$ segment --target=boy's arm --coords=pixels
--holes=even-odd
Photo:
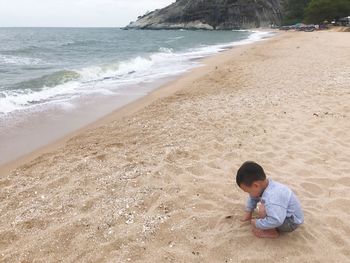
[[[254,198],[249,195],[248,199],[247,200],[246,207],[245,211],[248,212],[252,213],[257,206],[257,204],[260,200],[260,198]]]
[[[286,217],[287,209],[279,205],[272,204],[266,205],[265,203],[265,208],[267,216],[264,218],[255,220],[255,226],[259,229],[263,229],[263,230],[276,228],[282,225]]]
[[[241,220],[242,222],[249,221],[252,219],[252,214],[254,210],[257,206],[257,203],[261,200],[258,198],[254,198],[249,195],[248,199],[247,200],[245,211],[246,211],[244,215]]]

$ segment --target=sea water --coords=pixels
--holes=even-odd
[[[19,156],[86,124],[91,121],[138,97],[146,95],[156,83],[178,75],[200,65],[199,59],[219,52],[234,46],[253,42],[268,36],[268,32],[234,31],[198,31],[176,30],[124,30],[117,28],[0,28],[0,144],[0,164]],[[38,141],[31,145],[28,141]],[[47,124],[41,128],[42,122]]]

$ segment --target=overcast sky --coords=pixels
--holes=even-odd
[[[133,20],[136,20],[137,16],[144,14],[145,12],[164,7],[176,1],[174,0],[0,0],[0,27],[29,26],[33,27],[37,26],[42,27],[107,27],[119,27],[124,26]]]

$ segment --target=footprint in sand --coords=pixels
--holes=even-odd
[[[11,181],[7,179],[0,179],[0,187],[6,187],[11,185]]]
[[[8,230],[0,232],[0,250],[2,251],[11,244],[19,239],[20,238],[16,235],[14,231],[11,231]]]
[[[342,254],[349,258],[350,258],[350,249],[348,248],[344,248],[346,249],[342,249],[341,252]]]
[[[324,163],[324,160],[320,158],[316,157],[315,158],[311,158],[305,161],[306,164],[311,165],[319,165]],[[316,155],[319,153],[315,152],[315,156]]]
[[[221,169],[220,164],[219,164],[214,161],[207,163],[207,166],[214,169]]]
[[[338,179],[338,183],[343,184],[341,185],[349,186],[350,188],[350,177],[345,177]]]
[[[107,154],[101,154],[94,157],[97,161],[106,161],[107,159]]]
[[[327,189],[331,188],[332,187],[336,184],[336,181],[331,179],[319,177],[313,177],[311,178],[306,178],[306,181],[310,182],[314,184],[320,185],[322,187],[327,187]]]
[[[186,167],[186,171],[190,172],[192,174],[197,176],[201,176],[205,174],[207,172],[203,167],[202,165],[193,165],[195,166],[191,166],[187,168]]]
[[[84,202],[84,204],[80,207],[80,211],[83,213],[91,211],[95,205],[96,201],[95,199],[88,199],[88,200]]]
[[[166,164],[164,167],[168,173],[179,175],[184,173],[184,169],[181,166],[173,164]]]
[[[350,206],[350,200],[346,199],[340,199],[340,198],[328,203],[327,208],[337,210],[341,212],[348,213],[348,210]]]
[[[267,156],[266,157],[271,159],[276,157],[276,153],[274,152],[267,152],[263,154],[265,155],[263,156]]]
[[[64,176],[62,177],[61,177],[57,179],[50,181],[47,186],[48,189],[53,189],[61,187],[69,183],[70,179],[68,176]]]
[[[313,174],[312,173],[312,172],[309,171],[304,169],[301,169],[296,172],[300,177],[308,177]]]
[[[49,223],[49,221],[48,220],[44,220],[35,218],[33,218],[20,223],[18,225],[19,228],[23,230],[21,231],[33,231],[33,229],[38,230],[38,229],[43,230],[44,230],[48,227]]]
[[[345,240],[339,235],[335,233],[333,233],[333,230],[330,230],[326,232],[326,236],[327,238],[330,242],[338,247],[344,247],[346,244]]]

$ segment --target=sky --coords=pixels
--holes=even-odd
[[[136,20],[138,16],[158,8],[162,8],[176,1],[174,0],[0,0],[0,27],[121,27],[126,25],[131,21]]]

